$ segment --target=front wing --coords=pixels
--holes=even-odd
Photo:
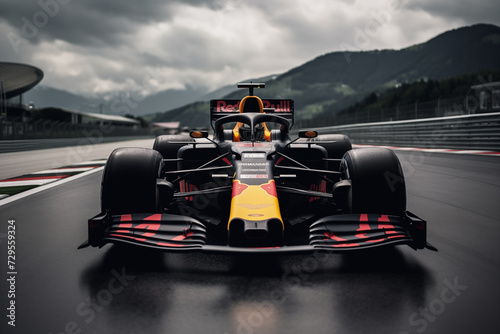
[[[398,216],[374,214],[349,214],[325,216],[311,224],[309,230],[309,243],[301,245],[288,245],[285,238],[285,245],[272,247],[237,247],[207,243],[207,228],[202,222],[192,217],[170,214],[142,214],[110,215],[103,213],[92,218],[88,221],[89,237],[79,248],[90,246],[101,247],[107,243],[117,243],[135,245],[164,251],[177,252],[188,252],[197,251],[215,253],[307,253],[316,251],[339,252],[365,249],[383,246],[405,244],[415,249],[427,248],[433,250],[437,250],[426,241],[426,222],[409,212],[405,212],[404,216]]]

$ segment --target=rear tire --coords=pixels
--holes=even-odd
[[[400,215],[406,211],[406,187],[403,172],[399,160],[393,151],[385,148],[365,148],[347,151],[344,156],[340,167],[343,174],[343,178],[350,180],[351,184],[351,188],[348,195],[348,205],[350,213],[372,213]]]
[[[328,155],[328,159],[341,159],[346,152],[352,149],[352,145],[350,140],[347,135],[339,134],[325,134],[323,135],[319,135],[315,138],[307,140],[307,142],[312,142],[323,147],[327,150]],[[336,161],[328,161],[328,169],[334,171],[339,170],[340,162]]]
[[[347,135],[339,134],[327,134],[323,135],[319,135],[313,140],[315,143],[324,147],[327,149],[329,159],[341,159],[346,152],[352,149],[352,145],[350,140]]]
[[[106,164],[103,175],[101,189],[101,208],[103,212],[108,211],[112,214],[145,213],[161,213],[161,208],[157,180],[160,176],[161,171],[163,167],[163,159],[160,153],[154,150],[143,148],[118,148],[112,152]]]
[[[153,149],[157,151],[161,154],[164,159],[171,159],[175,161],[165,161],[165,169],[169,171],[178,171],[178,163],[173,159],[177,159],[177,155],[180,147],[184,146],[189,142],[195,142],[195,140],[188,135],[163,135],[156,137],[153,147]],[[168,175],[166,180],[172,181],[178,176],[172,175]]]
[[[173,159],[177,158],[177,152],[179,148],[185,145],[189,142],[195,142],[195,140],[188,135],[162,135],[156,137],[153,147],[153,149],[159,151],[165,159]]]

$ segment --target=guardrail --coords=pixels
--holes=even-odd
[[[0,120],[0,153],[14,152],[32,150],[53,148],[78,145],[83,144],[92,144],[128,140],[136,138],[154,138],[154,133],[151,129],[109,124],[73,124],[66,122],[41,121],[35,122],[10,121]]]
[[[348,135],[355,144],[363,144],[405,146],[428,148],[438,148],[484,150],[500,151],[500,112],[495,113],[478,114],[433,118],[413,120],[367,123],[313,128],[323,134],[340,133]]]
[[[118,136],[113,137],[88,137],[76,138],[54,139],[43,139],[21,140],[0,140],[0,153],[4,153],[28,151],[35,150],[56,148],[76,146],[80,146],[85,147],[89,145],[100,144],[132,140],[145,139],[154,138],[151,136],[130,136],[126,137]]]
[[[63,122],[44,120],[33,121],[11,120],[8,121],[0,119],[0,139],[5,140],[49,139],[60,138],[76,138],[83,137],[97,133],[101,136],[123,136],[146,135],[152,135],[151,129],[122,125],[105,123],[101,124],[97,123],[73,124],[69,122]]]

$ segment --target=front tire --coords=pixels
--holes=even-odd
[[[350,213],[374,213],[400,215],[406,211],[406,187],[403,172],[399,160],[393,151],[385,148],[365,148],[347,151],[341,162],[341,170],[344,179],[350,180],[351,184],[351,188],[348,195],[348,205]]]
[[[143,148],[118,148],[113,151],[108,159],[104,170],[101,187],[101,211],[108,211],[112,214],[145,213],[161,213],[161,208],[159,192],[157,186],[157,179],[160,178],[160,174],[163,167],[163,158],[160,153],[154,150]]]

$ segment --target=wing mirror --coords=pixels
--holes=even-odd
[[[316,131],[309,131],[305,130],[307,131],[299,131],[298,135],[300,139],[301,138],[316,138],[318,136],[318,132]]]
[[[314,131],[302,130],[298,132],[298,138],[294,139],[285,146],[289,146],[294,143],[301,138],[306,138],[310,139],[315,138],[318,136],[318,132],[316,131]],[[308,142],[309,148],[312,142]]]
[[[199,139],[200,138],[208,138],[208,131],[191,131],[189,135],[190,135],[191,138]]]

